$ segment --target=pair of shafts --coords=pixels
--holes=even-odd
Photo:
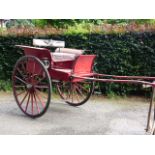
[[[131,76],[117,76],[113,75],[99,74],[94,74],[94,77],[87,77],[87,75],[81,76],[76,75],[72,75],[72,78],[83,79],[91,81],[101,82],[112,83],[129,83],[140,84],[147,85],[151,87],[152,87],[152,93],[150,101],[148,115],[147,120],[147,124],[146,131],[151,133],[153,136],[155,133],[155,100],[154,102],[155,96],[155,82],[151,82],[145,81],[144,80],[155,80],[155,77],[147,77]],[[110,77],[114,79],[100,79],[100,77]],[[142,78],[143,80],[141,80]]]

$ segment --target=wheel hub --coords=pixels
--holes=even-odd
[[[32,84],[28,84],[26,85],[27,89],[31,89],[33,87]]]

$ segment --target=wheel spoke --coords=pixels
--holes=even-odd
[[[27,85],[27,83],[23,80],[20,78],[16,76],[14,76],[14,77],[23,83]]]
[[[27,95],[25,95],[20,104],[20,107],[26,98],[28,94],[28,90],[26,94]]]
[[[27,109],[29,104],[30,96],[30,92],[29,94],[26,106],[25,111],[26,113],[27,111]]]
[[[23,91],[18,94],[15,95],[19,96],[25,93],[25,91]]]
[[[79,103],[80,101],[80,99],[78,93],[77,88],[75,88],[76,94],[75,92],[77,100]]]
[[[31,93],[31,110],[33,116],[34,107],[33,106],[33,93]]]
[[[41,83],[46,77],[41,78],[38,82],[37,80],[37,83],[34,84],[37,85]]]
[[[23,86],[21,85],[17,85],[13,87],[18,88],[25,88],[24,84]]]
[[[24,79],[23,73],[22,75],[20,68],[19,70],[19,68],[18,66],[17,70],[22,77]]]
[[[34,101],[36,105],[38,112],[39,113],[40,113],[40,109],[37,102],[35,94],[35,91],[33,95],[34,97]]]
[[[75,103],[77,98],[75,86],[73,84],[73,88],[72,92],[73,90],[73,95],[74,103]]]
[[[85,98],[84,94],[82,92],[79,88],[80,87],[76,86],[77,90],[81,95],[81,97],[82,95],[84,99]]]
[[[44,95],[41,91],[36,88],[35,91],[39,92],[37,93],[41,95],[46,99],[48,98],[48,97]]]
[[[68,98],[67,92],[69,92],[69,88],[66,93],[65,95],[65,91],[62,85],[60,85],[59,89],[61,94],[60,95],[64,97],[65,98],[67,98],[65,100],[69,99]],[[60,89],[60,87],[61,87],[61,88]]]
[[[84,87],[77,83],[76,85],[78,85],[84,92],[88,93],[89,91],[84,88]]]
[[[70,99],[71,92],[68,88],[68,92],[66,96],[67,96],[66,98],[66,102],[69,98]]]
[[[38,88],[48,89],[49,88],[48,85],[36,85],[33,87]]]
[[[36,96],[41,103],[44,109],[45,106],[45,103],[44,103],[37,93],[36,91]]]

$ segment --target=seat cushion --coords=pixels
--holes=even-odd
[[[84,53],[84,50],[77,49],[65,48],[58,48],[54,51],[57,53],[67,53],[71,54],[80,55]]]
[[[52,60],[55,62],[68,61],[72,61],[76,59],[77,55],[73,54],[65,53],[51,53]]]

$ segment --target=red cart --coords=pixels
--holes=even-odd
[[[47,47],[57,47],[53,53],[47,48],[32,47],[28,46],[18,45],[17,46],[23,49],[25,56],[21,57],[17,62],[14,68],[12,77],[13,85],[13,90],[16,102],[21,110],[27,115],[33,118],[38,117],[44,114],[48,108],[51,98],[52,83],[55,83],[60,96],[65,102],[72,106],[79,106],[85,103],[90,97],[93,92],[94,88],[94,81],[103,82],[131,83],[148,85],[152,87],[153,91],[148,114],[147,128],[146,130],[152,132],[150,133],[155,134],[155,106],[153,102],[154,97],[154,93],[155,83],[154,84],[155,77],[135,76],[121,76],[102,74],[95,73],[93,70],[94,61],[96,56],[94,55],[83,55],[84,51],[82,50],[64,48],[66,42],[60,41],[49,40],[41,39],[34,39],[32,44],[36,46]]]

